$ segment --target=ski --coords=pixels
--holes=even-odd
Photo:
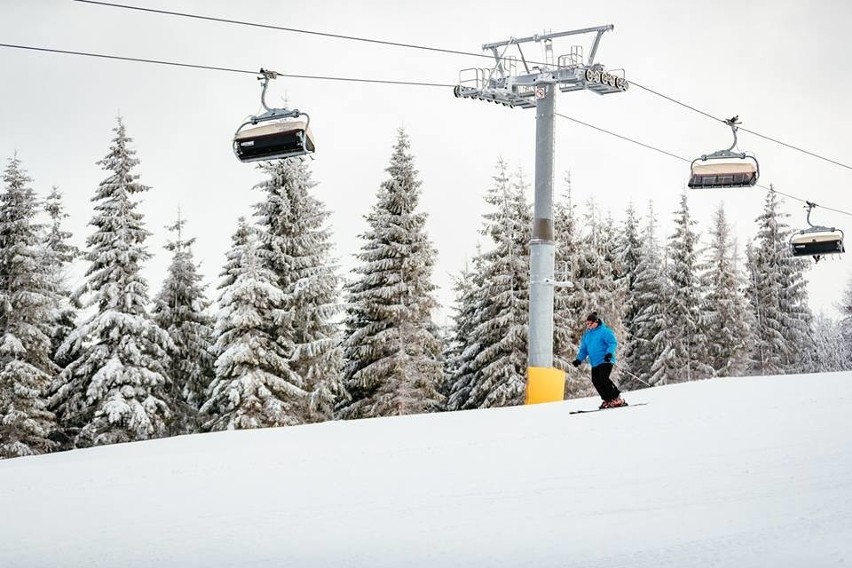
[[[598,412],[606,410],[612,410],[620,408],[629,408],[631,407],[647,405],[649,403],[637,403],[633,404],[630,404],[623,406],[612,408],[582,410],[578,410],[570,411],[569,414],[574,414],[589,413]]]

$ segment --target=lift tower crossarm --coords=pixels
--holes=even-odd
[[[497,48],[515,44],[546,41],[556,38],[589,33],[596,33],[596,37],[593,43],[589,56],[588,64],[592,66],[603,33],[614,30],[614,25],[609,25],[552,33],[538,34],[522,38],[513,38],[504,41],[485,44],[482,47],[483,50],[491,50],[499,64],[499,57]]]

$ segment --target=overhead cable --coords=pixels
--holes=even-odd
[[[166,15],[222,23],[247,26],[266,29],[291,32],[330,38],[368,43],[380,45],[406,48],[457,55],[473,56],[492,58],[486,54],[469,52],[388,41],[362,37],[324,32],[246,21],[179,12],[92,0],[74,0],[76,2]]]
[[[657,152],[691,164],[692,160],[642,142],[585,122],[560,113],[554,113],[554,115],[618,138]],[[761,184],[755,184],[755,186],[763,189],[809,205],[812,202],[800,198],[777,190],[772,187],[768,187]],[[813,204],[815,206],[827,210],[847,215],[852,216],[852,213],[834,208]]]
[[[73,55],[115,60],[154,64],[197,69],[257,75],[257,71],[215,66],[183,63],[145,58],[138,58],[50,48],[12,44],[0,43],[0,47],[26,50],[67,55]],[[278,73],[279,76],[294,78],[358,82],[365,83],[416,86],[422,86],[448,88],[454,85],[433,83],[338,77],[326,76],[289,74]],[[593,129],[682,161],[691,162],[691,160],[664,150],[560,113],[554,113],[555,115]],[[758,184],[758,187],[783,195],[803,203],[809,203],[805,200]],[[833,208],[816,205],[821,208],[843,214],[852,216],[852,213]]]
[[[121,56],[87,52],[66,50],[23,45],[0,43],[1,47],[52,53],[136,62],[197,69],[258,75],[258,71],[224,67],[184,63],[152,59]],[[352,82],[411,86],[451,88],[455,85],[437,83],[371,79],[347,77],[292,74],[276,72],[278,76],[292,78]]]
[[[348,35],[339,34],[239,20],[223,18],[122,4],[97,0],[74,0],[75,2],[108,7],[215,22],[312,35],[337,39],[427,51],[456,55],[488,58],[493,59],[492,55],[479,53],[377,39]],[[813,157],[852,171],[852,166],[766,135],[741,127],[740,130]],[[704,116],[723,123],[726,121],[709,113],[632,80],[631,84],[652,94]],[[529,64],[546,65],[545,63],[530,61]]]
[[[844,168],[852,170],[852,166],[810,151],[749,129],[739,126],[737,130],[757,136],[778,144]],[[727,124],[725,120],[712,115],[695,107],[685,103],[638,83],[634,80],[631,80],[631,86],[637,87],[657,96],[719,122]]]
[[[691,160],[675,154],[638,141],[616,133],[593,125],[560,113],[554,113],[555,115],[585,126],[616,137],[655,151],[674,158],[690,163]]]
[[[212,66],[182,63],[142,58],[127,57],[103,54],[40,47],[23,45],[0,43],[0,47],[10,48],[68,55],[74,55],[98,58],[164,65],[179,67],[221,71],[239,73],[247,73],[256,74],[256,72],[238,69]]]

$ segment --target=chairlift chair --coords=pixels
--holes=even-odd
[[[690,178],[688,184],[688,188],[711,188],[750,187],[755,185],[759,177],[759,163],[753,155],[743,152],[733,152],[737,144],[737,131],[738,117],[736,116],[725,121],[732,129],[734,141],[730,148],[701,156],[692,161]]]
[[[315,151],[314,138],[309,126],[310,118],[308,114],[295,109],[269,108],[264,100],[269,80],[277,77],[277,72],[260,69],[262,84],[261,103],[266,112],[250,118],[237,129],[233,141],[233,149],[238,159],[243,162],[281,159],[310,154]]]
[[[810,212],[817,205],[806,201],[808,210],[807,221],[809,228],[798,231],[790,238],[791,249],[793,256],[812,256],[817,263],[824,255],[845,253],[844,242],[844,231],[831,227],[815,226],[810,221]]]

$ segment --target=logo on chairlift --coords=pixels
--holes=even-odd
[[[623,78],[613,75],[605,71],[599,69],[587,68],[585,71],[585,79],[587,82],[605,85],[625,91],[628,89],[630,83]]]

